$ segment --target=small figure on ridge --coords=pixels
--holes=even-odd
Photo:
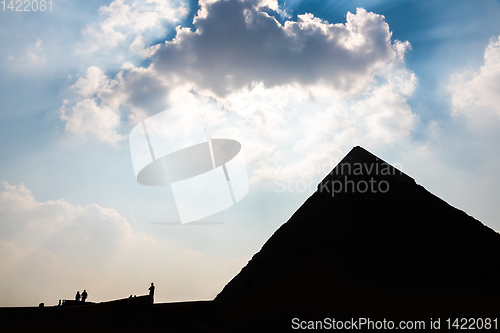
[[[87,290],[84,290],[81,296],[82,298],[82,302],[86,302],[84,301],[86,300],[88,295],[86,291]]]
[[[151,303],[155,302],[154,301],[154,293],[155,287],[152,281],[150,288],[149,286],[149,295],[151,299]]]

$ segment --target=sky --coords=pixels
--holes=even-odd
[[[41,302],[51,305],[87,289],[89,301],[95,302],[146,294],[151,281],[156,284],[156,302],[212,299],[315,190],[320,180],[355,146],[360,145],[408,174],[425,188],[495,230],[500,230],[498,198],[500,183],[500,1],[441,1],[199,0],[85,1],[51,0],[35,11],[17,11],[11,6],[0,7],[0,306],[34,306]],[[228,208],[190,224],[182,224],[171,186],[144,186],[136,180],[129,143],[129,133],[137,125],[162,111],[202,104],[199,122],[209,137],[238,140],[248,173],[248,194]],[[170,133],[181,133],[187,122],[173,121],[167,126]]]

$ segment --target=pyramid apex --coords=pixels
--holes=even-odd
[[[415,184],[415,180],[390,164],[381,159],[364,148],[360,146],[354,146],[351,150],[326,177],[322,180],[318,186],[318,190],[328,188],[334,185],[335,182],[346,182],[351,180],[358,181],[384,181],[388,183],[410,183]]]

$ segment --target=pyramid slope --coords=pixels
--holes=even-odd
[[[400,173],[390,175],[373,173],[337,173],[331,172],[320,184],[317,191],[305,202],[289,220],[279,228],[235,278],[228,283],[215,300],[225,301],[238,300],[248,302],[264,299],[282,304],[320,304],[323,299],[335,299],[339,301],[365,300],[375,295],[456,295],[460,298],[465,295],[499,295],[500,268],[497,262],[500,255],[500,235],[465,213],[449,205],[420,186],[410,176]],[[359,182],[387,182],[390,186],[384,191],[339,191],[335,181],[353,181],[355,190]],[[360,147],[356,147],[340,162],[372,164],[384,162]]]

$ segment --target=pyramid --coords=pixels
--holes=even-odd
[[[215,302],[239,304],[242,311],[259,308],[280,312],[286,317],[301,311],[316,315],[339,313],[350,316],[354,313],[368,315],[374,311],[382,316],[387,310],[399,311],[402,316],[445,308],[451,313],[470,313],[477,311],[492,310],[490,301],[500,296],[500,235],[464,212],[451,206],[416,183],[414,179],[359,146],[353,148],[342,160],[319,184],[316,192],[309,197],[287,222],[282,225],[253,257],[237,276],[232,279],[217,296]]]

